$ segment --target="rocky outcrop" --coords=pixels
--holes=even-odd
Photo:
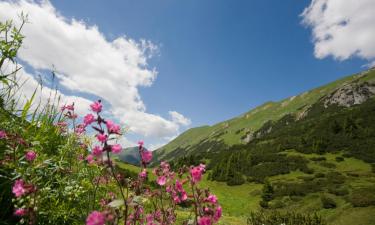
[[[360,104],[364,102],[370,98],[375,95],[375,84],[365,82],[363,83],[353,83],[347,84],[334,91],[333,93],[327,96],[324,100],[324,105],[326,108],[330,105],[335,105],[347,107],[351,107],[351,106]]]

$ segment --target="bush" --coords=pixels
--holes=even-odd
[[[321,198],[321,200],[323,208],[328,209],[336,208],[336,202],[331,198],[325,195],[322,195]]]
[[[313,157],[309,159],[312,161],[318,162],[322,161],[326,161],[326,158],[324,156],[320,156],[318,157]]]
[[[313,176],[316,178],[324,178],[325,176],[325,174],[323,173],[317,173]]]
[[[285,207],[285,203],[283,201],[279,200],[275,200],[270,202],[269,203],[269,208],[273,209],[277,209]]]
[[[372,187],[362,188],[354,190],[353,191],[350,197],[350,201],[354,207],[363,207],[374,206],[375,204],[375,186]]]
[[[330,169],[336,168],[336,165],[334,163],[326,162],[322,161],[324,162],[320,162],[319,165],[320,165],[327,168],[332,168]]]
[[[346,178],[345,177],[344,175],[338,172],[330,172],[326,174],[326,178],[328,183],[335,184],[341,184],[345,183]]]
[[[247,224],[250,225],[278,225],[282,224],[293,225],[326,225],[326,223],[321,217],[316,214],[313,215],[309,214],[305,214],[290,212],[284,213],[277,211],[266,212],[260,211],[262,212],[251,212],[249,217],[247,220]]]
[[[338,162],[341,162],[345,160],[343,157],[339,156],[334,159]]]
[[[333,186],[328,188],[328,192],[337,196],[344,196],[349,194],[349,191],[347,187],[341,187]]]

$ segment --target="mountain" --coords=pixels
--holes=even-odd
[[[292,116],[295,120],[299,120],[306,116],[313,105],[323,101],[324,106],[336,105],[344,108],[363,103],[375,94],[375,90],[373,86],[375,82],[375,69],[373,68],[362,72],[349,76],[309,91],[307,91],[299,95],[293,96],[278,102],[267,102],[239,116],[211,126],[204,126],[190,129],[180,135],[169,143],[155,151],[155,161],[167,160],[168,161],[191,154],[200,154],[208,152],[216,152],[231,148],[231,146],[247,144],[257,138],[256,134],[266,123],[279,120],[287,115]]]
[[[375,68],[347,77],[278,102],[268,102],[235,118],[210,126],[205,126],[191,129],[185,132],[166,145],[154,152],[157,161],[168,160],[173,168],[178,168],[184,165],[206,164],[205,182],[218,196],[227,214],[236,218],[245,217],[240,223],[230,222],[225,224],[263,224],[251,221],[256,214],[261,218],[274,218],[279,223],[263,222],[267,224],[281,224],[280,212],[289,212],[321,216],[328,225],[349,225],[354,224],[375,225],[375,77]]]
[[[138,166],[140,163],[140,158],[138,146],[134,146],[136,147],[129,147],[124,149],[118,154],[117,154],[112,155],[116,157],[122,162],[127,163]]]

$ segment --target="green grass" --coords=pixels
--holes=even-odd
[[[225,183],[207,180],[206,174],[200,183],[201,187],[208,187],[219,199],[219,201],[223,208],[223,217],[219,224],[237,225],[242,224],[246,224],[247,215],[252,211],[256,211],[260,209],[259,204],[262,187],[262,184],[251,183],[247,183],[237,186],[229,186]],[[290,199],[287,207],[281,210],[288,211],[292,211],[304,213],[317,213],[326,219],[329,225],[371,225],[375,224],[375,207],[355,208],[342,197],[328,194],[337,204],[337,208],[333,209],[322,209],[320,198],[321,193],[313,193],[300,198],[299,202]],[[346,185],[352,188],[358,187],[362,187],[375,184],[375,174],[371,173],[371,168],[369,164],[354,158],[346,158],[341,162],[336,162],[336,157],[342,155],[329,153],[323,155],[313,154],[305,154],[290,150],[285,153],[291,155],[299,155],[309,159],[315,157],[323,156],[327,159],[326,162],[334,163],[337,168],[330,168],[322,167],[318,162],[310,161],[309,166],[314,169],[314,173],[323,172],[336,171],[346,175]],[[300,178],[308,175],[300,171],[294,171],[288,174],[270,177],[270,181],[301,181]],[[121,163],[116,163],[121,167],[139,173],[139,168],[132,165]],[[189,211],[185,209],[178,210],[178,216],[182,219],[189,217]],[[346,174],[349,173],[356,173],[360,177],[353,177]],[[155,179],[155,177],[149,168],[151,179]]]
[[[375,80],[375,70],[366,72],[365,76],[358,76],[358,74],[348,76],[312,90],[303,93],[277,102],[268,102],[253,109],[239,116],[219,123],[212,126],[204,126],[190,129],[179,136],[163,147],[157,150],[158,159],[165,159],[166,154],[172,152],[178,148],[184,148],[188,151],[193,148],[193,146],[204,140],[210,140],[212,141],[223,140],[226,145],[241,144],[241,138],[248,130],[255,131],[261,127],[266,122],[270,120],[275,120],[279,119],[287,114],[293,114],[297,115],[301,113],[309,106],[315,103],[322,97],[327,95],[342,85],[355,81],[363,82]],[[218,137],[215,135],[222,133],[224,133]],[[243,130],[240,132],[236,131]]]

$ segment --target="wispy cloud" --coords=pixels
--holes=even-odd
[[[375,1],[371,0],[312,0],[311,4],[305,9],[301,16],[303,17],[303,23],[312,29],[313,38],[313,42],[315,46],[315,56],[318,58],[324,58],[328,56],[332,56],[336,59],[341,60],[345,60],[351,57],[358,57],[367,60],[371,63],[375,62],[375,6]]]
[[[100,98],[110,105],[110,111],[116,119],[129,126],[132,132],[146,137],[163,139],[178,134],[181,128],[190,124],[190,120],[179,113],[174,111],[169,112],[171,118],[166,118],[147,112],[146,107],[137,89],[142,86],[150,86],[155,81],[157,74],[156,68],[149,68],[148,60],[157,49],[156,45],[146,40],[137,41],[125,36],[121,36],[109,41],[97,26],[89,26],[85,22],[64,17],[59,13],[49,1],[35,2],[22,0],[20,1],[0,1],[0,21],[12,19],[17,22],[17,16],[22,12],[28,14],[29,22],[24,28],[23,32],[26,37],[22,48],[19,53],[19,58],[36,70],[41,70],[55,68],[59,84],[63,89],[76,94],[66,99],[78,101],[77,104],[86,104],[89,100],[82,97],[86,94]],[[32,85],[36,83],[33,76],[29,76]]]

